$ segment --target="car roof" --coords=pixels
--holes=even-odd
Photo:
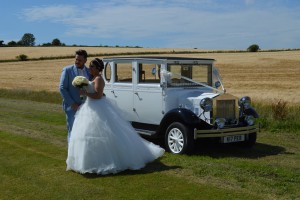
[[[205,61],[203,60],[210,61],[215,61],[214,59],[206,58],[201,58],[185,57],[180,57],[164,56],[130,56],[126,57],[111,57],[103,58],[104,61],[113,60],[119,60],[117,59],[126,60],[130,60],[143,59],[147,59],[164,60],[196,60],[201,61],[199,60]]]

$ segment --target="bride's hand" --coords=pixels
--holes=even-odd
[[[85,97],[87,93],[86,90],[81,89],[80,91],[80,95],[85,95]]]
[[[79,105],[75,103],[71,105],[71,108],[75,111],[77,111],[79,107]]]

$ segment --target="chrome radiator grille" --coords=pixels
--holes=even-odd
[[[229,121],[236,119],[237,119],[236,112],[236,103],[234,99],[229,99],[231,100],[217,100],[216,111],[214,112],[216,112],[214,117],[217,118],[224,118]]]

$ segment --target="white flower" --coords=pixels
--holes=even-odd
[[[87,78],[83,76],[77,76],[73,79],[72,84],[75,88],[76,87],[82,88],[83,86],[87,86],[89,82]]]

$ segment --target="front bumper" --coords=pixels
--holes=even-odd
[[[240,127],[230,128],[216,129],[204,130],[200,130],[194,129],[194,139],[201,138],[206,138],[221,137],[237,135],[248,135],[248,134],[257,132],[260,130],[259,125],[254,125],[252,126]]]

